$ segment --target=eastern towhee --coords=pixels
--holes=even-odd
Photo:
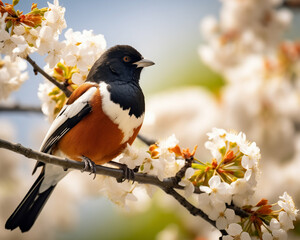
[[[118,45],[107,50],[95,63],[88,74],[86,82],[77,88],[72,94],[52,124],[41,146],[40,151],[58,156],[65,157],[78,161],[84,161],[86,165],[92,169],[95,164],[103,164],[108,162],[120,154],[127,144],[132,144],[136,137],[140,129],[143,122],[145,108],[144,97],[142,90],[139,84],[140,75],[143,68],[155,64],[143,58],[137,50],[127,45]],[[6,222],[5,228],[12,230],[19,227],[22,232],[28,231],[31,228],[52,192],[57,184],[68,172],[61,167],[55,165],[38,162],[33,172],[35,172],[38,167],[42,166],[42,170],[39,176],[22,201]]]

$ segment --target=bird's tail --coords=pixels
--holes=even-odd
[[[12,230],[18,227],[24,232],[28,231],[32,226],[36,220],[56,185],[50,187],[46,190],[41,193],[39,191],[41,185],[44,179],[44,172],[43,170],[37,179],[24,198],[9,218],[5,224],[5,228]]]

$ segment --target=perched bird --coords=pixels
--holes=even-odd
[[[144,59],[140,53],[132,47],[127,45],[118,45],[107,50],[95,63],[88,74],[86,82],[77,88],[72,94],[54,121],[45,137],[40,149],[41,152],[85,162],[85,167],[95,171],[95,164],[103,164],[110,161],[121,153],[124,148],[135,140],[143,122],[145,108],[144,97],[142,90],[139,84],[140,75],[143,68],[155,64],[151,61]],[[38,167],[42,167],[41,173],[22,201],[6,222],[5,228],[12,230],[19,227],[22,232],[26,232],[31,228],[52,192],[57,184],[69,171],[55,165],[38,162],[33,172],[34,173]]]

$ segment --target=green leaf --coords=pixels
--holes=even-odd
[[[219,149],[219,153],[220,152],[222,156],[224,156],[226,152],[226,147],[221,147],[223,148]]]
[[[19,0],[13,0],[13,6],[16,6],[19,2]]]
[[[67,69],[65,65],[60,62],[57,64],[57,67],[61,69],[65,72],[67,71]]]
[[[10,19],[8,22],[7,20],[6,27],[6,31],[8,31],[8,30],[12,25],[12,21]]]
[[[47,10],[48,12],[48,8],[41,8],[43,9],[33,8],[35,9],[31,9],[33,10],[27,14],[33,15],[37,15],[44,16],[44,14]]]

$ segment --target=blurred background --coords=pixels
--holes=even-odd
[[[79,31],[92,29],[95,34],[103,34],[109,47],[119,44],[128,44],[133,46],[146,58],[154,61],[156,65],[143,71],[141,85],[145,93],[147,113],[142,132],[145,136],[156,139],[167,137],[174,133],[180,141],[180,146],[192,148],[195,144],[199,145],[198,157],[204,160],[211,160],[203,145],[207,139],[206,134],[213,127],[222,127],[245,132],[251,141],[256,141],[262,152],[262,176],[259,182],[258,199],[262,196],[274,201],[286,190],[296,199],[296,206],[300,206],[299,178],[296,170],[300,164],[299,153],[300,149],[298,127],[300,108],[298,74],[299,63],[298,54],[292,62],[295,66],[292,77],[280,73],[276,78],[288,78],[276,82],[276,89],[266,93],[258,93],[257,89],[265,89],[258,83],[254,86],[243,80],[246,74],[251,75],[253,82],[265,75],[256,63],[269,57],[273,60],[279,55],[277,51],[283,40],[296,41],[299,37],[300,11],[296,8],[290,8],[290,15],[294,17],[284,26],[278,30],[282,32],[272,51],[263,45],[248,52],[249,48],[238,44],[248,50],[243,50],[240,58],[244,59],[251,54],[251,61],[240,61],[232,47],[227,45],[215,47],[214,39],[223,37],[228,42],[237,40],[229,38],[230,27],[215,22],[226,20],[225,12],[234,11],[232,6],[224,10],[223,2],[215,0],[192,0],[188,1],[172,0],[161,1],[157,0],[146,1],[130,0],[92,1],[74,1],[60,0],[60,5],[66,8],[65,18],[68,28]],[[9,232],[4,230],[5,221],[28,189],[35,178],[30,175],[34,163],[12,153],[1,150],[1,157],[8,159],[1,167],[0,195],[4,196],[0,201],[0,239],[56,239],[60,240],[79,239],[171,239],[216,239],[211,227],[196,217],[191,216],[164,193],[158,192],[153,199],[137,203],[134,211],[123,209],[113,204],[106,198],[100,195],[97,186],[97,180],[93,181],[87,174],[75,173],[66,177],[56,190],[39,219],[30,232],[22,235],[17,231]],[[50,124],[42,114],[30,113],[0,112],[0,137],[37,149]],[[40,106],[40,101],[37,95],[38,86],[44,80],[40,75],[34,76],[31,66],[27,66],[30,78],[24,84],[3,103],[18,103],[23,105]],[[17,8],[28,12],[32,3],[28,1],[20,1]],[[34,53],[31,57],[41,66],[45,65],[42,57]],[[279,1],[270,1],[273,10],[281,9]],[[39,7],[46,6],[46,1],[36,1]],[[296,228],[290,239],[299,232],[300,227]],[[233,84],[236,78],[240,78],[241,84]],[[293,77],[293,86],[286,86],[286,82],[291,82]],[[251,43],[255,44],[257,39],[252,36]],[[251,95],[242,91],[252,89]],[[205,26],[202,22],[211,15]],[[268,102],[263,110],[259,105]],[[288,113],[282,110],[293,106]],[[249,66],[248,72],[243,70],[244,66]],[[269,8],[258,4],[257,8]],[[293,100],[284,97],[293,95]],[[206,49],[213,48],[214,54]],[[281,119],[273,124],[273,119]],[[243,28],[242,24],[235,29]],[[232,59],[237,60],[230,65]],[[264,44],[269,42],[264,38]],[[221,64],[222,56],[225,62]]]

